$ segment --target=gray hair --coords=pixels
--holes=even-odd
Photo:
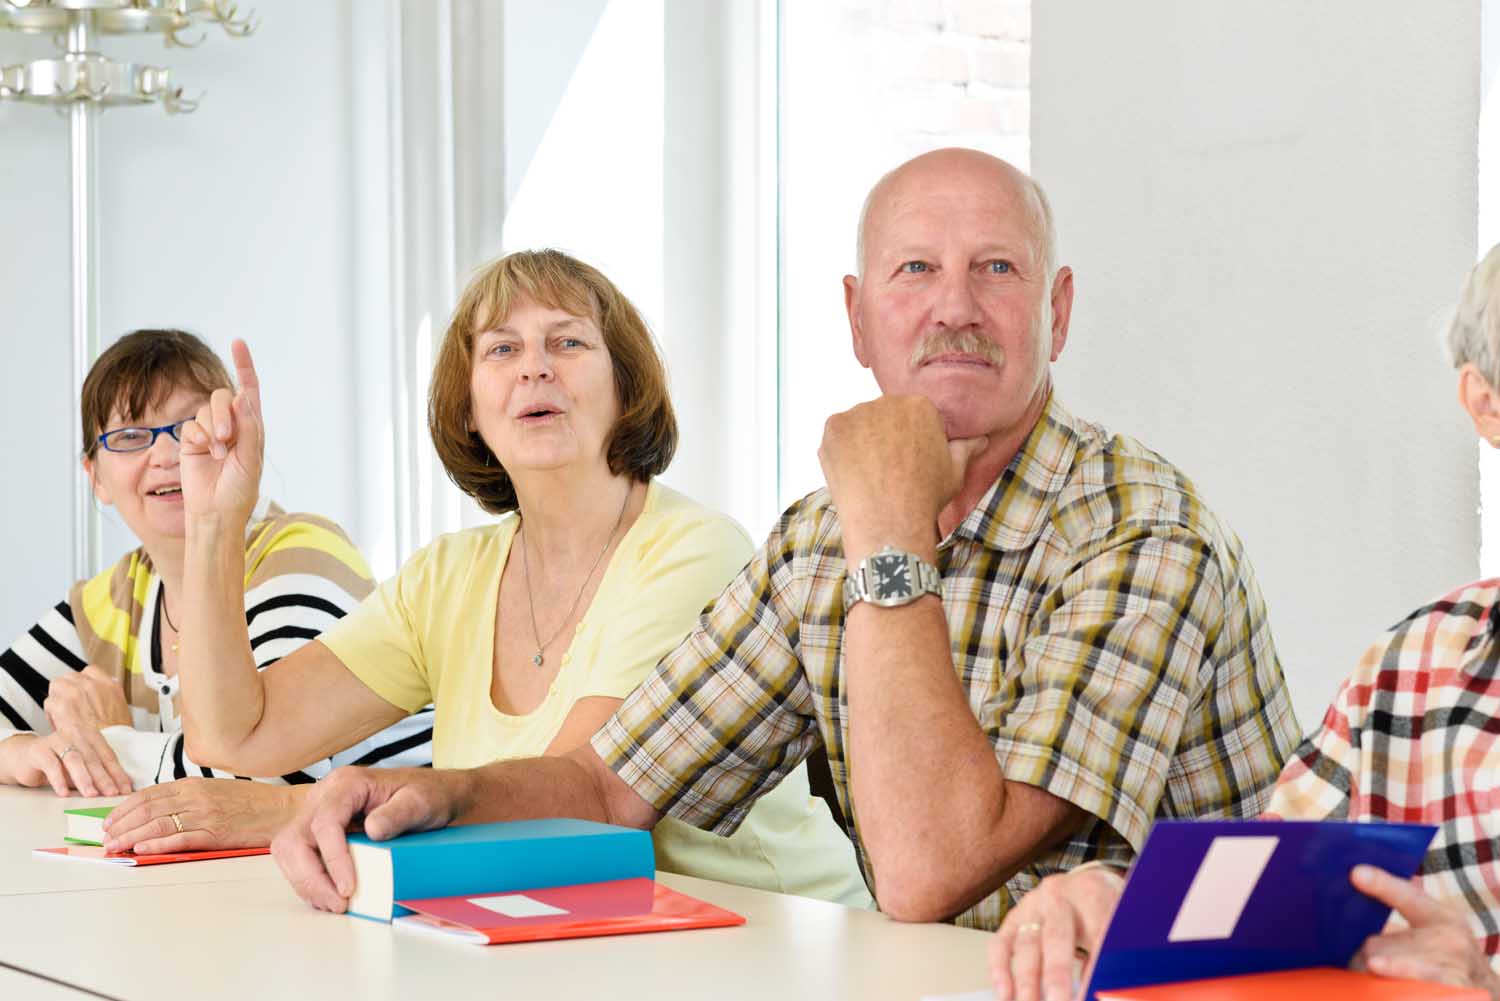
[[[1029,197],[1038,235],[1038,254],[1043,263],[1045,283],[1050,286],[1057,269],[1056,229],[1050,201],[1041,185],[1026,172],[1015,170],[1022,182],[1023,190]],[[887,172],[872,186],[863,203],[859,214],[856,235],[856,274],[861,280],[864,276],[866,260],[866,235],[869,215],[876,195],[896,172],[902,169],[903,164]]]
[[[1466,364],[1473,364],[1492,385],[1500,387],[1500,326],[1500,244],[1485,255],[1469,274],[1451,319],[1446,325],[1444,340],[1453,368],[1459,368]]]

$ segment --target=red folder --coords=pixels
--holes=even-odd
[[[394,919],[394,923],[410,930],[448,934],[476,944],[497,944],[742,925],[744,917],[668,888],[647,878],[636,879],[556,887],[501,894],[405,900],[398,903],[418,913]]]
[[[1106,990],[1097,993],[1098,1001],[1489,1001],[1489,991],[1416,981],[1380,977],[1367,973],[1329,968],[1310,968],[1295,970]]]
[[[217,850],[189,851],[157,854],[107,853],[103,847],[87,845],[69,845],[64,847],[34,849],[34,853],[71,859],[126,866],[141,866],[269,854],[270,849],[266,847]]]

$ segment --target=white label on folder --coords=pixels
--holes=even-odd
[[[492,896],[469,898],[467,902],[507,917],[520,918],[561,915],[569,913],[566,909],[559,908],[523,894],[505,894]]]
[[[1276,836],[1220,836],[1212,842],[1181,904],[1168,937],[1170,942],[1218,940],[1230,937],[1279,840]]]

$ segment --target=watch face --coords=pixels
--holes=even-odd
[[[873,571],[873,596],[878,600],[883,600],[912,597],[914,593],[909,564],[905,554],[877,555],[870,557],[869,565]]]

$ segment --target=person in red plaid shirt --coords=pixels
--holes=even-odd
[[[1383,975],[1485,988],[1500,1001],[1500,979],[1493,968],[1500,953],[1500,704],[1500,578],[1466,584],[1410,613],[1374,641],[1329,707],[1319,728],[1302,743],[1284,767],[1263,817],[1269,819],[1356,819],[1430,823],[1440,827],[1418,875],[1408,882],[1369,866],[1357,866],[1350,875],[1355,887],[1394,908],[1400,917],[1367,941],[1352,966]],[[998,1001],[1065,998],[1072,994],[1076,951],[1101,937],[1125,882],[1118,871],[1095,865],[1046,878],[1011,911],[991,941],[991,966]],[[1471,271],[1448,329],[1447,346],[1458,375],[1459,399],[1482,439],[1500,449],[1500,252],[1498,245]]]

